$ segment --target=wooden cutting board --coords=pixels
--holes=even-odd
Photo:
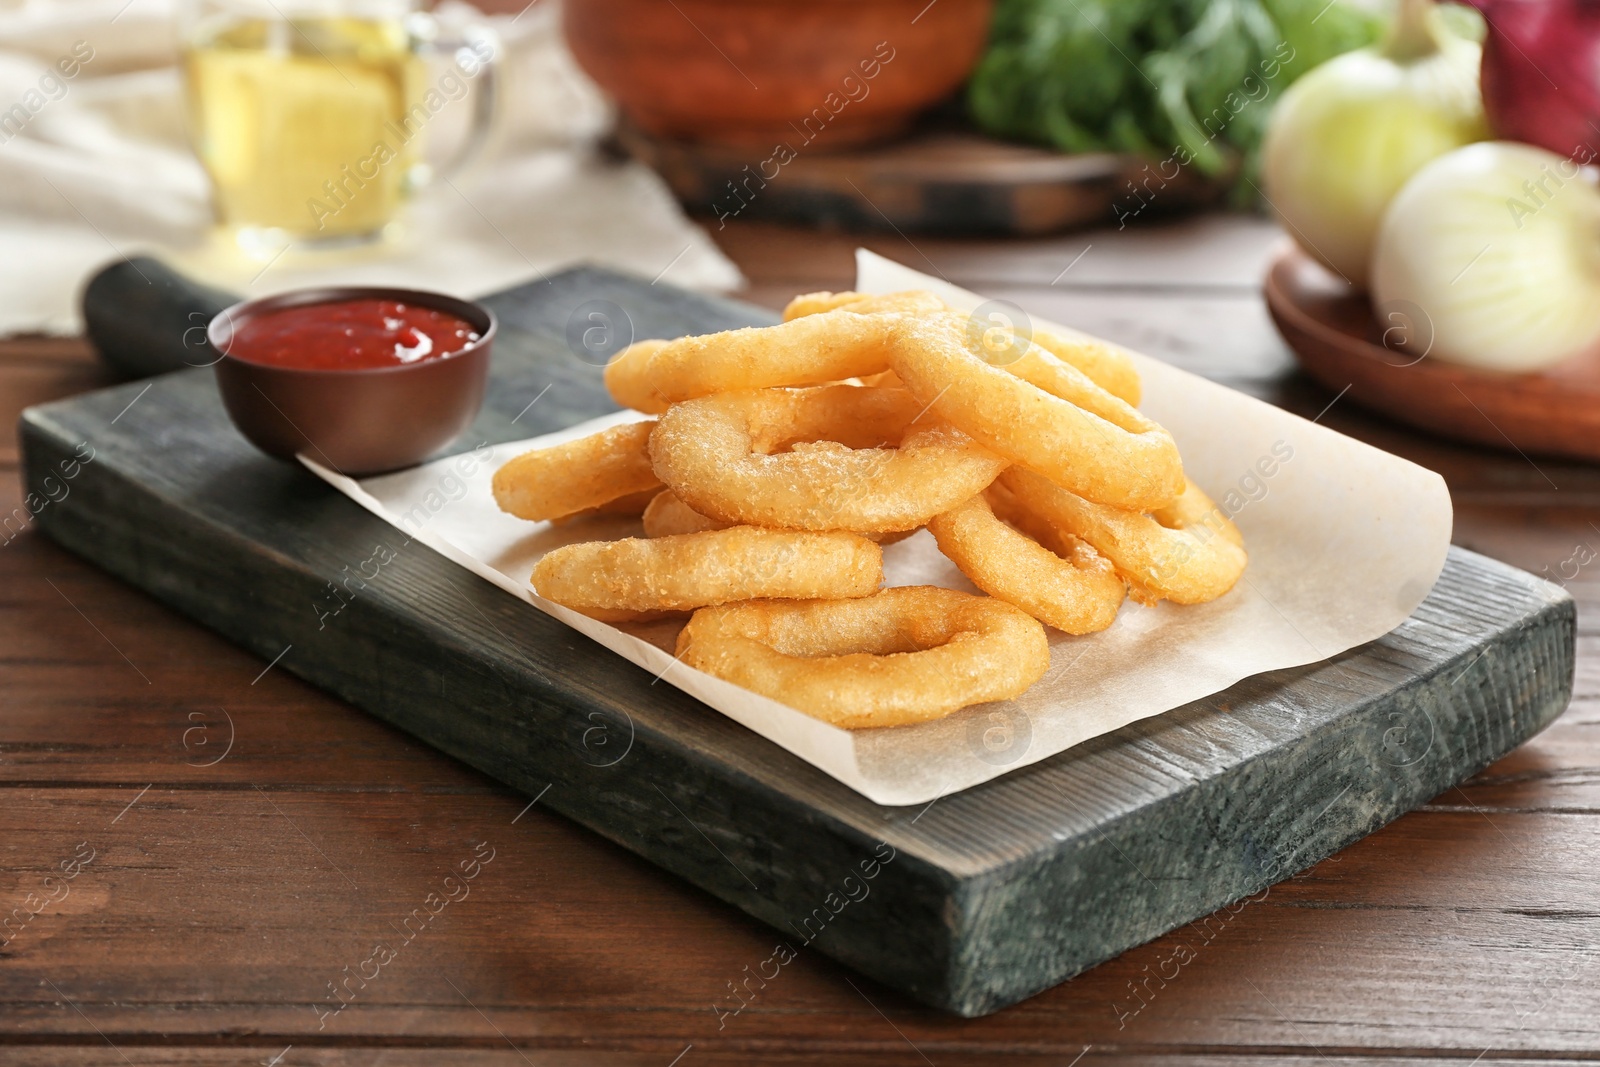
[[[1127,225],[1221,201],[1232,176],[1208,179],[1189,168],[1174,168],[1171,175],[1142,157],[1104,153],[1068,154],[1037,146],[999,141],[953,123],[935,123],[891,141],[830,152],[811,148],[798,136],[769,151],[752,151],[649,136],[623,123],[609,142],[615,153],[642,161],[657,171],[687,210],[719,226],[727,218],[784,220],[814,226],[924,233],[1036,235],[1089,226]]]
[[[929,1003],[967,1016],[992,1012],[1309,866],[1475,772],[1543,727],[1567,706],[1573,679],[1574,605],[1566,593],[1522,571],[1455,549],[1436,588],[1411,619],[1384,638],[1316,665],[1266,675],[918,809],[878,807],[793,756],[421,546],[411,545],[327,619],[328,587],[394,537],[394,530],[303,470],[259,455],[227,423],[209,370],[191,370],[28,409],[22,421],[25,478],[32,491],[53,498],[36,519],[54,539],[248,648],[533,797],[555,783],[543,803],[774,926],[774,956],[750,962],[752,984],[809,946]],[[624,311],[637,338],[772,322],[767,311],[585,268],[491,298],[502,324],[487,408],[459,447],[549,432],[611,409],[596,364],[569,335],[597,305]],[[64,496],[59,474],[75,454],[81,460]]]

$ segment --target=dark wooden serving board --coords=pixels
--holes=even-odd
[[[408,546],[337,615],[318,624],[328,585],[396,537],[394,530],[306,472],[255,453],[227,424],[209,371],[191,370],[29,409],[22,420],[25,477],[31,490],[51,497],[36,519],[53,538],[258,653],[521,790],[559,811],[774,926],[774,944],[821,951],[934,1005],[969,1016],[993,1011],[1307,867],[1468,776],[1542,728],[1568,704],[1573,678],[1574,604],[1555,586],[1467,551],[1453,550],[1440,582],[1413,617],[1386,637],[1320,664],[1251,678],[1216,696],[1126,728],[923,808],[882,808],[617,656],[419,545]],[[568,329],[599,299],[623,311],[639,338],[771,321],[769,312],[603,272],[578,269],[491,299],[502,321],[488,406],[461,446],[546,432],[609,410],[596,361]],[[750,983],[782,963],[752,959]]]

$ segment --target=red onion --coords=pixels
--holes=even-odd
[[[1482,12],[1489,27],[1483,50],[1481,82],[1487,119],[1497,138],[1526,142],[1587,163],[1600,154],[1600,0],[1465,0]]]

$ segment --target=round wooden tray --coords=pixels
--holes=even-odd
[[[1326,386],[1390,417],[1448,438],[1519,451],[1600,460],[1600,349],[1539,373],[1502,374],[1447,364],[1428,354],[1430,328],[1424,315],[1407,308],[1387,309],[1380,324],[1367,298],[1291,245],[1277,255],[1268,270],[1263,289],[1272,318],[1308,374]]]

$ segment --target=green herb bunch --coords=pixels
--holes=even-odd
[[[1271,107],[1279,93],[1298,76],[1333,56],[1373,43],[1382,31],[1382,18],[1337,0],[999,0],[989,46],[968,86],[970,110],[981,128],[998,136],[1046,143],[1067,152],[1122,151],[1193,166],[1209,177],[1254,179],[1256,157]]]

